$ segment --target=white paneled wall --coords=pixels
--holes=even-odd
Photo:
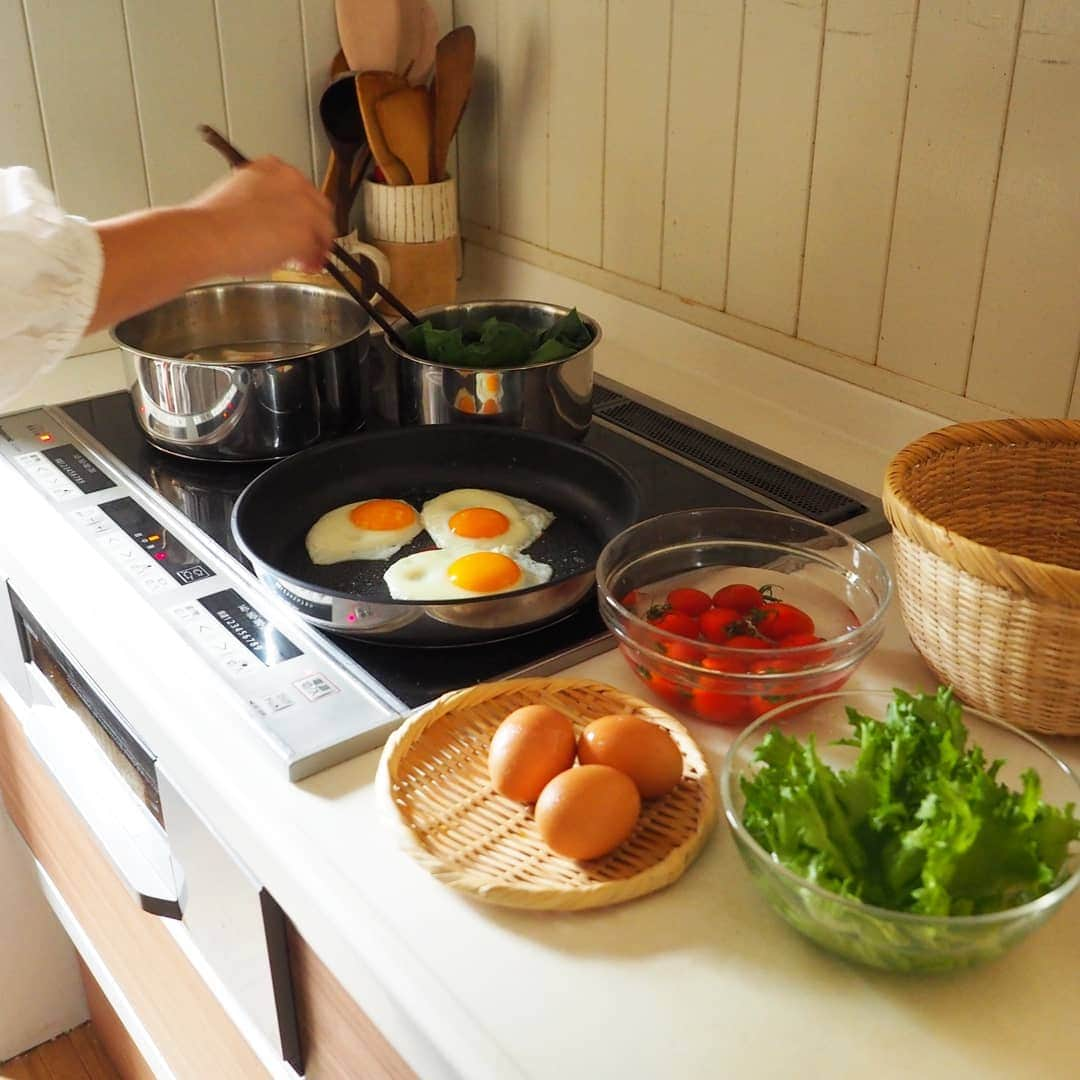
[[[220,128],[248,154],[276,153],[318,181],[326,167],[327,145],[318,116],[318,102],[338,46],[333,0],[189,0],[171,5],[158,0],[0,0],[0,166],[23,163],[36,169],[70,211],[94,218],[189,198],[222,174],[221,158],[199,140],[195,127],[204,121]],[[430,0],[444,32],[453,24],[453,0]],[[494,31],[495,3],[489,1],[490,17]]]
[[[995,412],[1080,416],[1080,4],[1075,0],[454,0],[454,21],[477,27],[481,79],[458,147],[462,210],[467,237],[885,393],[960,419]]]
[[[220,127],[249,154],[275,153],[317,178],[325,164],[326,148],[317,119],[317,100],[338,47],[333,0],[189,0],[171,5],[157,0],[0,0],[0,165],[30,164],[52,185],[65,208],[93,219],[188,198],[222,174],[221,159],[200,141],[195,128],[201,121]],[[446,25],[450,23],[450,2],[440,4]]]

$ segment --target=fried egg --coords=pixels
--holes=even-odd
[[[473,598],[522,589],[547,582],[551,578],[552,568],[519,553],[509,554],[492,551],[463,552],[439,549],[416,553],[394,562],[383,576],[393,599],[426,601]]]
[[[334,509],[323,515],[307,533],[305,543],[311,561],[319,566],[350,560],[380,560],[390,557],[419,534],[423,527],[418,513],[411,505],[399,499],[381,498],[351,503]]]
[[[482,489],[456,489],[438,496],[424,503],[421,514],[424,527],[437,547],[460,552],[473,551],[494,551],[512,554],[530,546],[555,519],[552,513],[525,500]]]

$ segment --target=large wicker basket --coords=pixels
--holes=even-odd
[[[1080,420],[1007,420],[959,424],[923,436],[898,453],[885,473],[884,508],[893,527],[897,585],[902,614],[914,644],[937,675],[970,704],[1019,726],[1047,734],[1080,735]]]

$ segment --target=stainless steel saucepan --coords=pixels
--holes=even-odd
[[[359,428],[363,421],[365,372],[369,341],[367,315],[351,298],[336,290],[306,283],[265,281],[216,284],[196,288],[167,303],[117,325],[112,336],[121,348],[137,420],[149,439],[163,450],[189,458],[230,461],[278,459],[327,439]]]
[[[594,357],[602,336],[600,327],[591,317],[578,313],[592,335],[589,344],[569,357],[545,363],[488,369],[460,369],[414,356],[389,340],[372,354],[374,405],[384,420],[404,426],[470,422],[477,427],[511,427],[574,440],[583,439],[591,422]],[[454,304],[416,312],[421,319],[429,319],[436,329],[477,326],[492,315],[528,330],[546,330],[570,310],[556,305],[531,301],[501,300]],[[394,328],[403,333],[408,324],[401,319]]]

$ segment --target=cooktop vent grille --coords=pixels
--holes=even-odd
[[[597,384],[594,388],[593,409],[598,416],[711,472],[721,479],[729,479],[788,508],[824,524],[835,525],[863,513],[867,507],[849,496],[672,418]]]

